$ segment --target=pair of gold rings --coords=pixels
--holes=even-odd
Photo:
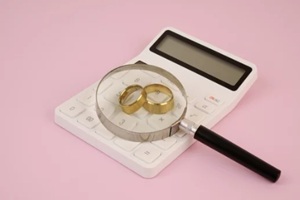
[[[149,85],[148,85],[143,88],[142,86],[138,85],[131,85],[124,89],[119,97],[119,104],[121,105],[122,111],[128,114],[131,114],[143,107],[149,112],[155,114],[162,114],[166,113],[171,110],[174,106],[174,102],[173,95],[172,91],[167,87],[161,84],[151,84]],[[168,96],[167,100],[166,100],[162,102],[156,102],[148,98],[148,94],[150,94],[151,93],[162,93]],[[134,92],[138,91],[139,90],[141,91],[138,96],[132,100],[131,99],[131,103],[124,103],[131,97]]]

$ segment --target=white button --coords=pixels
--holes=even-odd
[[[78,117],[78,122],[86,127],[91,129],[92,128],[96,126],[96,125],[100,123],[100,121],[97,116],[96,113],[88,111],[82,114],[82,115]]]
[[[206,116],[207,115],[203,112],[199,110],[194,108],[195,107],[189,106],[188,111],[187,109],[187,113],[185,117],[189,120],[192,121],[197,124],[201,124],[199,123],[204,120]]]
[[[176,142],[177,141],[175,137],[168,137],[166,138],[161,140],[153,141],[152,143],[161,148],[165,150],[166,150],[172,147]]]
[[[157,130],[158,130],[170,127],[170,126],[178,119],[169,113],[165,113],[167,114],[158,115],[160,114],[154,114],[148,118],[148,124]]]
[[[60,111],[66,115],[73,118],[77,116],[85,110],[84,106],[81,104],[75,101],[71,101],[66,103],[58,109],[60,110]]]
[[[215,109],[215,105],[212,104],[207,101],[203,100],[203,101],[197,103],[195,106],[197,108],[208,114],[212,113],[212,111],[213,113]]]
[[[121,111],[113,118],[112,122],[116,125],[122,128],[127,130],[131,130],[136,126],[138,119],[137,119],[134,117],[126,114]]]
[[[121,138],[115,138],[117,139],[113,142],[118,146],[121,147],[123,150],[128,151],[128,152],[133,150],[136,146],[140,144],[140,142],[134,142],[125,140]]]
[[[123,84],[128,85],[137,84],[143,86],[147,85],[151,83],[153,78],[145,73],[142,73],[141,70],[133,70],[126,74],[126,76],[122,77]]]
[[[174,135],[180,138],[182,138],[186,135],[188,135],[186,133],[182,131],[179,131],[175,134]]]
[[[117,82],[119,83],[115,83],[106,90],[103,94],[104,98],[108,101],[117,105],[119,105],[119,99],[120,95],[122,92],[127,86],[124,85],[124,84]]]
[[[144,145],[139,148],[139,149],[134,152],[134,155],[138,158],[147,163],[151,163],[153,162],[162,154],[160,150],[159,150],[149,143],[145,143]]]
[[[224,102],[219,98],[218,97],[211,95],[209,95],[205,97],[205,101],[206,100],[216,105],[220,105]]]
[[[109,78],[106,79],[101,82],[101,84],[98,89],[98,95],[102,93],[108,89],[113,83],[114,82],[113,79]],[[96,91],[97,89],[98,84],[93,86],[93,90]]]
[[[79,101],[87,106],[90,106],[95,105],[95,91],[91,90],[88,90],[79,95],[77,99],[79,100],[77,101]]]
[[[95,129],[95,132],[99,135],[108,140],[110,140],[114,138],[116,136],[110,132],[100,123]]]
[[[116,106],[110,102],[104,99],[103,97],[99,96],[98,97],[98,105],[100,108],[103,114],[108,118],[110,118],[114,112],[115,110],[115,108]]]

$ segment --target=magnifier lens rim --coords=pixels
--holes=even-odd
[[[184,117],[186,113],[187,108],[187,104],[186,91],[181,83],[176,77],[166,70],[156,66],[144,64],[129,64],[127,65],[123,65],[116,68],[107,73],[101,80],[98,84],[96,91],[96,112],[99,119],[105,128],[114,134],[123,139],[131,141],[140,142],[160,140],[170,136],[174,134],[178,131],[180,122]],[[150,132],[142,132],[130,131],[120,127],[115,124],[109,119],[105,115],[102,111],[98,101],[98,92],[100,88],[101,83],[103,83],[106,79],[110,77],[114,74],[122,71],[126,71],[129,70],[144,70],[156,73],[167,79],[171,82],[176,85],[176,86],[180,91],[185,101],[184,109],[181,116],[169,127],[162,129]]]

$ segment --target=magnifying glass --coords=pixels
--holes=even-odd
[[[99,118],[104,127],[117,136],[126,140],[138,142],[149,142],[166,138],[171,136],[179,130],[183,130],[186,133],[193,135],[193,138],[203,143],[222,154],[271,181],[275,182],[280,178],[281,171],[273,166],[205,127],[201,125],[196,124],[185,117],[187,110],[187,95],[183,86],[179,80],[169,72],[161,68],[155,66],[143,64],[131,64],[118,67],[106,74],[98,84],[96,92],[96,111]],[[120,80],[117,84],[113,81]]]

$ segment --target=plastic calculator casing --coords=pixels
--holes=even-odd
[[[256,65],[237,57],[209,44],[173,28],[166,28],[160,32],[144,50],[143,52],[125,64],[131,64],[141,62],[161,67],[175,75],[182,83],[188,95],[188,104],[186,118],[198,124],[211,128],[233,109],[255,81],[257,77]],[[120,138],[111,133],[103,127],[98,118],[95,109],[95,94],[98,81],[64,102],[55,109],[55,122],[68,131],[99,150],[141,176],[147,178],[152,178],[162,171],[167,166],[192,145],[195,141],[192,136],[181,131],[166,139],[152,142],[143,142],[143,143],[127,141]],[[252,68],[252,72],[243,83],[238,90],[234,91],[229,90],[218,84],[213,82],[202,76],[155,54],[150,51],[150,48],[153,44],[166,30],[170,30],[219,52],[231,58],[243,63]],[[113,82],[121,83],[123,79],[128,78],[134,79],[136,77],[127,77],[125,75],[121,77],[114,77]],[[160,81],[156,77],[152,77],[154,81]]]

